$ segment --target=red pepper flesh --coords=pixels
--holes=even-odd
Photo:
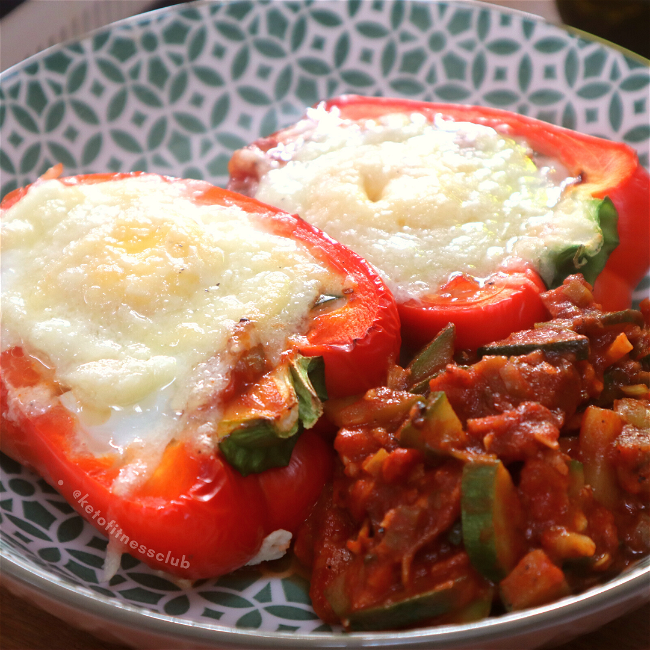
[[[523,137],[536,153],[554,158],[563,164],[572,176],[581,178],[581,188],[596,199],[610,197],[619,215],[618,228],[620,243],[610,257],[594,288],[596,298],[605,310],[617,310],[629,306],[632,292],[650,267],[650,180],[633,150],[626,145],[579,133],[529,117],[494,108],[449,104],[435,104],[413,100],[347,95],[323,102],[325,110],[337,109],[342,119],[361,121],[396,113],[420,113],[432,121],[434,117],[489,126],[507,136]],[[539,296],[545,287],[533,268],[501,271],[479,283],[470,278],[454,279],[435,293],[420,300],[410,300],[399,304],[403,338],[411,346],[420,346],[428,341],[450,321],[457,327],[457,347],[475,348],[489,341],[507,336],[511,332],[526,328],[547,317]],[[246,192],[256,185],[258,170],[235,154],[230,164],[230,188]],[[265,152],[294,136],[289,129],[259,140],[251,146]]]
[[[3,432],[2,451],[40,474],[104,535],[114,538],[128,551],[151,566],[187,578],[195,579],[221,575],[240,567],[256,555],[265,536],[280,528],[295,533],[331,474],[332,451],[318,434],[306,430],[297,442],[289,465],[245,477],[229,466],[218,452],[205,455],[186,442],[171,442],[150,479],[127,495],[113,493],[111,486],[120,468],[115,456],[98,457],[80,448],[76,440],[77,420],[57,400],[60,390],[49,371],[17,347],[3,352],[0,388]],[[353,291],[343,306],[313,318],[308,332],[297,340],[297,351],[306,356],[320,355],[324,358],[327,387],[333,397],[358,393],[383,381],[399,350],[399,319],[392,295],[365,261],[302,220],[255,201],[201,181],[164,178],[165,182],[179,184],[196,204],[234,205],[259,218],[260,227],[303,244],[318,260],[334,272],[346,276]],[[111,182],[131,175],[127,174],[101,174],[60,179],[64,185]],[[28,406],[35,386],[51,390],[53,396],[47,408],[36,414]],[[19,201],[29,191],[25,187],[9,194],[0,207],[4,211]]]

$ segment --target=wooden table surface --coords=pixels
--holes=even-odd
[[[88,633],[80,631],[61,621],[53,616],[10,594],[5,588],[0,586],[0,650],[129,650],[127,646],[118,645],[97,639]],[[650,602],[639,609],[608,624],[596,631],[557,647],[557,650],[650,650]]]

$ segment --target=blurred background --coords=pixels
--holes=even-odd
[[[175,4],[180,4],[180,0],[0,0],[0,70],[4,70],[37,52],[57,43],[76,37],[120,19],[147,11]],[[565,23],[619,44],[650,59],[650,0],[486,0],[491,3],[536,14],[553,23]]]
[[[0,70],[4,70],[32,55],[50,46],[74,38],[118,20],[148,11],[176,4],[180,4],[183,0],[0,0]]]

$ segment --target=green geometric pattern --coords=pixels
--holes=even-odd
[[[248,567],[218,579],[198,581],[190,588],[152,570],[130,555],[122,555],[121,567],[109,583],[100,583],[107,540],[81,518],[63,498],[44,481],[0,452],[0,548],[5,555],[17,554],[69,583],[138,607],[145,607],[161,614],[208,621],[229,627],[282,631],[299,630],[304,633],[330,631],[314,614],[308,594],[309,588],[307,581],[296,573],[290,556],[260,567]]]
[[[650,136],[648,68],[635,59],[552,26],[516,14],[465,4],[349,0],[349,2],[204,3],[134,18],[78,43],[46,52],[8,71],[0,85],[2,148],[0,154],[1,194],[32,181],[55,162],[63,162],[66,173],[143,170],[204,179],[223,185],[227,178],[227,162],[233,150],[293,121],[318,99],[349,92],[373,95],[394,95],[441,102],[459,102],[498,106],[597,135],[624,141],[636,148],[647,166]]]
[[[227,164],[233,150],[296,120],[308,106],[323,98],[346,93],[399,96],[438,102],[459,102],[502,107],[591,134],[629,143],[647,167],[650,143],[649,68],[637,59],[525,15],[471,3],[374,0],[297,1],[287,2],[203,2],[129,19],[80,42],[47,50],[0,76],[0,195],[31,182],[55,163],[63,162],[65,175],[94,172],[143,170],[183,177],[203,178],[221,186],[227,182]],[[121,568],[108,585],[99,583],[106,542],[46,483],[3,455],[0,460],[0,546],[5,554],[18,554],[61,578],[102,595],[166,614],[227,626],[291,632],[330,631],[315,617],[309,601],[307,584],[282,560],[262,568],[244,569],[224,578],[200,582],[190,589],[177,585],[125,554]],[[635,296],[647,295],[650,282],[647,277]]]

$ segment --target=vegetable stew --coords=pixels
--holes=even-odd
[[[395,367],[387,386],[374,389],[356,400],[331,400],[325,411],[338,428],[334,444],[338,456],[332,485],[326,490],[299,535],[295,548],[299,558],[312,567],[311,597],[318,615],[328,622],[342,622],[347,630],[374,630],[473,621],[491,614],[544,604],[612,577],[650,550],[650,404],[648,397],[650,358],[650,302],[645,300],[640,311],[604,313],[594,301],[591,288],[581,276],[571,276],[559,287],[542,295],[552,319],[473,353],[457,352],[454,360],[448,342],[434,342],[405,369]],[[421,374],[433,346],[440,348],[425,390],[413,393],[412,369]],[[447,350],[446,363],[440,364],[440,350]]]

